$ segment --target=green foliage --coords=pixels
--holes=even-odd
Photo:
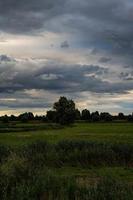
[[[76,179],[68,177],[60,177],[54,174],[46,168],[44,170],[37,172],[39,171],[28,169],[24,162],[19,160],[15,161],[11,161],[14,163],[8,163],[6,167],[8,167],[8,171],[3,170],[4,168],[1,169],[0,174],[0,200],[36,200],[40,199],[57,200],[71,200],[75,199],[80,200],[109,200],[132,200],[133,196],[133,190],[132,186],[119,182],[109,177],[102,179],[94,185],[87,185],[83,183],[77,183]]]
[[[56,144],[50,144],[45,142],[39,141],[34,143],[30,145],[27,145],[21,148],[17,153],[20,157],[25,158],[31,166],[38,168],[43,167],[41,166],[54,167],[75,166],[83,167],[85,168],[93,166],[123,166],[127,167],[132,165],[133,161],[133,146],[129,145],[118,145],[120,144],[112,145],[108,145],[106,144],[82,141],[68,141],[64,140]]]
[[[4,146],[0,146],[0,152],[3,157],[2,161],[0,165],[0,200],[36,200],[41,199],[56,200],[90,200],[107,200],[105,199],[114,200],[131,200],[133,197],[133,189],[132,185],[128,185],[115,180],[110,177],[98,180],[93,184],[87,184],[76,177],[59,176],[54,172],[53,168],[55,167],[59,169],[63,166],[79,166],[87,168],[87,167],[105,165],[109,166],[113,164],[115,166],[120,164],[125,166],[123,167],[128,167],[133,161],[133,147],[128,145],[111,145],[94,143],[83,141],[63,141],[56,144],[50,144],[46,142],[38,141],[32,144],[23,146],[19,148],[10,149]]]
[[[29,112],[25,112],[27,113],[24,113],[20,115],[19,115],[18,119],[24,123],[28,122],[29,120],[33,120],[34,118],[34,117],[33,113]]]
[[[1,165],[0,172],[0,199],[3,200],[32,200],[36,200],[44,198],[53,199],[63,198],[68,196],[71,194],[70,187],[76,188],[76,182],[70,178],[64,178],[58,177],[45,167],[39,170],[34,166],[33,168],[27,161],[27,160],[21,157],[21,158],[14,154],[12,154],[12,155],[6,162]]]
[[[112,117],[109,113],[103,112],[105,113],[100,113],[100,120],[103,121],[107,122],[111,122],[113,118]]]
[[[79,110],[77,109],[75,109],[75,118],[76,120],[80,120],[81,118],[81,114]]]
[[[50,110],[48,112],[47,110],[46,118],[48,122],[56,122],[56,111]]]
[[[100,121],[100,116],[98,111],[91,113],[91,118],[92,122],[95,122]]]
[[[133,175],[132,167],[133,161],[133,147],[132,142],[133,124],[126,123],[82,123],[67,127],[63,127],[56,124],[46,124],[42,123],[38,124],[26,123],[7,124],[1,123],[1,130],[9,131],[15,133],[0,133],[0,140],[2,144],[0,147],[0,200],[75,200],[126,200],[133,200],[133,183],[132,179]],[[11,145],[11,147],[6,146],[6,144],[22,144],[15,146]],[[82,172],[75,173],[78,168],[79,168]],[[110,177],[104,177],[109,173]],[[118,144],[118,140],[123,142]],[[21,131],[25,129],[25,133]],[[106,138],[108,142],[105,143]],[[51,142],[49,144],[46,140]],[[67,174],[65,171],[67,168]]]
[[[8,147],[4,145],[0,145],[0,163],[4,160],[10,155],[10,151],[9,147]]]
[[[6,115],[4,116],[2,116],[1,119],[3,123],[8,124],[9,122],[8,116]]]
[[[96,187],[92,187],[91,190],[91,192],[90,199],[103,200],[131,200],[133,198],[133,194],[132,187],[128,186],[118,182],[110,177],[108,177],[104,179],[99,182]]]
[[[85,109],[83,111],[82,109],[82,113],[81,117],[82,115],[82,120],[83,120],[89,121],[91,119],[91,115],[89,110]]]
[[[110,145],[83,141],[60,141],[56,146],[56,151],[58,154],[59,159],[62,164],[68,164],[72,166],[76,166],[78,165],[83,167],[96,166],[102,165],[106,166],[106,165],[110,166],[117,165],[128,165],[132,164],[133,160],[133,146],[125,145],[117,145],[119,144],[114,145]]]
[[[73,123],[75,119],[75,103],[71,100],[69,100],[65,97],[60,97],[59,101],[55,103],[54,104],[53,108],[55,109],[56,113],[56,122],[62,124],[62,125],[69,124]]]

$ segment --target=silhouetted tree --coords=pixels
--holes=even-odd
[[[84,120],[89,121],[91,119],[91,115],[89,110],[85,109],[83,110],[82,111],[81,117],[83,121]]]
[[[119,121],[120,120],[124,120],[125,118],[124,114],[123,113],[119,113],[118,116]]]
[[[80,120],[81,118],[81,114],[79,110],[77,108],[75,111],[75,118],[76,120]]]
[[[100,113],[100,120],[103,121],[112,121],[112,115],[106,112],[102,113]]]
[[[56,122],[56,111],[50,110],[48,112],[47,110],[46,117],[47,121],[52,122]]]
[[[94,112],[91,114],[91,120],[94,122],[96,122],[100,120],[100,116],[98,111]]]
[[[3,115],[1,119],[3,123],[9,123],[9,118],[6,114],[4,117]]]
[[[75,120],[75,103],[71,100],[69,100],[65,97],[60,97],[59,101],[55,103],[54,104],[53,108],[55,109],[56,113],[56,122],[62,124],[62,125],[69,124],[73,123]]]
[[[10,116],[10,121],[16,121],[17,119],[17,117],[13,115]]]
[[[133,112],[132,114],[127,116],[129,117],[128,118],[127,117],[128,121],[133,122]]]
[[[21,120],[23,122],[28,122],[29,120],[33,120],[34,118],[34,117],[33,113],[29,112],[25,112],[27,113],[24,113],[20,115],[19,116],[19,120]]]

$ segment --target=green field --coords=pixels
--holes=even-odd
[[[61,140],[83,140],[101,142],[116,143],[120,143],[133,144],[133,123],[78,123],[68,127],[61,127],[59,126],[42,123],[35,123],[37,124],[31,123],[24,124],[22,123],[16,123],[18,124],[14,124],[7,126],[5,125],[0,128],[0,143],[2,144],[15,145],[19,145],[27,143],[30,143],[38,140],[42,140],[50,142],[57,142]]]
[[[77,123],[71,126],[67,127],[61,127],[53,124],[37,123],[17,123],[15,124],[11,124],[7,126],[5,125],[1,126],[0,140],[0,144],[8,145],[13,146],[20,146],[25,144],[29,144],[38,141],[47,141],[51,143],[56,143],[63,140],[68,140],[72,141],[72,140],[76,141],[83,140],[91,142],[106,143],[111,144],[115,143],[128,144],[133,145],[133,123]],[[133,169],[126,169],[121,167],[113,168],[107,168],[104,172],[103,168],[99,170],[95,169],[89,169],[73,168],[67,167],[69,168],[63,168],[55,171],[62,175],[70,174],[73,175],[85,175],[91,176],[89,175],[96,176],[102,175],[102,176],[111,174],[120,178],[127,180],[133,180]]]
[[[62,177],[74,178],[79,185],[85,187],[90,185],[94,185],[106,177],[119,181],[123,184],[127,184],[133,186],[133,123],[76,123],[71,126],[63,127],[55,124],[41,123],[21,123],[0,124],[0,154],[5,156],[0,165],[0,177],[9,177],[6,179],[5,185],[10,184],[12,185],[12,179],[19,180],[17,177],[20,172],[21,178],[23,179],[26,169],[36,176],[40,171],[41,175],[39,179],[39,184],[43,176],[46,177],[46,171],[50,169],[50,173],[57,177],[64,178]],[[10,154],[6,153],[6,148],[10,148],[11,150]],[[28,187],[24,177],[22,184],[25,183],[24,187]],[[19,190],[18,194],[20,194],[20,188],[21,190],[23,185],[18,185]],[[34,182],[31,176],[28,181]],[[7,190],[6,186],[3,186],[5,191]],[[10,199],[8,196],[4,199]],[[0,182],[1,186],[4,183]],[[107,194],[107,191],[102,192]],[[37,187],[35,184],[35,191]],[[23,196],[22,200],[26,198]],[[126,198],[127,200],[133,198]],[[28,189],[32,191],[32,188]]]

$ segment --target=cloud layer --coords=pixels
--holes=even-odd
[[[125,94],[129,95],[131,90],[133,90],[133,72],[131,68],[128,72],[114,72],[110,70],[106,67],[95,65],[82,65],[76,64],[74,65],[57,63],[57,61],[50,63],[46,60],[32,59],[17,59],[9,57],[5,55],[1,55],[0,58],[0,86],[1,98],[0,102],[1,107],[16,108],[14,109],[21,108],[45,108],[50,107],[56,97],[56,99],[61,95],[65,95],[71,98],[76,98],[78,102],[80,98],[83,97],[83,94],[91,93],[92,94],[101,96],[108,95],[117,96]],[[115,76],[115,82],[111,77],[111,75]],[[85,103],[87,97],[85,95],[84,101]],[[95,101],[98,97],[96,95]],[[112,103],[111,101],[107,103]],[[99,104],[97,101],[97,105]]]
[[[104,101],[108,95],[108,104],[110,107],[104,105],[102,109],[107,108],[114,113],[112,106],[117,107],[117,110],[121,109],[127,112],[132,108],[130,101],[132,95],[133,85],[133,29],[132,25],[133,19],[133,2],[130,0],[89,0],[55,0],[31,0],[27,1],[9,0],[0,0],[0,42],[1,46],[0,59],[0,98],[1,108],[24,108],[33,107],[31,108],[49,107],[53,101],[61,95],[66,95],[77,100],[81,107],[86,103],[88,98],[92,108],[94,103],[99,96]],[[119,101],[112,100],[110,95],[119,97]],[[127,101],[123,100],[123,95],[130,96]],[[46,93],[49,98],[44,97]],[[43,105],[43,98],[46,101]],[[40,95],[38,99],[37,95]]]

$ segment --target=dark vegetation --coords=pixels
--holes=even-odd
[[[104,166],[115,166],[122,165],[127,168],[131,167],[133,162],[133,150],[132,146],[114,145],[109,146],[105,144],[91,143],[83,141],[74,142],[72,141],[63,141],[56,144],[51,144],[44,142],[39,141],[30,145],[26,145],[20,148],[13,148],[5,146],[0,146],[0,153],[1,157],[0,164],[0,199],[5,200],[26,200],[50,199],[54,200],[56,199],[60,200],[65,199],[69,200],[74,199],[89,200],[101,200],[105,199],[116,200],[129,200],[133,198],[133,188],[132,184],[123,183],[115,180],[110,177],[107,177],[99,180],[94,184],[89,184],[87,185],[79,181],[78,177],[57,176],[52,169],[55,168],[60,168],[64,166],[80,166],[83,168],[97,167]]]
[[[26,158],[30,161],[33,166],[41,164],[45,164],[45,166],[52,167],[62,167],[66,165],[73,166],[89,167],[92,166],[113,166],[111,165],[117,166],[122,165],[126,167],[127,166],[131,167],[133,164],[133,146],[131,145],[124,145],[118,144],[110,145],[98,143],[93,143],[82,141],[65,141],[65,140],[53,145],[55,144],[49,144],[45,142],[40,142],[34,143],[25,147],[20,151],[20,155]]]
[[[7,116],[7,115],[0,117],[0,121],[7,124],[7,123],[15,121],[20,121],[26,123],[24,122],[33,121],[40,121],[47,122],[58,123],[62,125],[66,125],[71,124],[75,121],[79,121],[96,122],[109,122],[116,121],[129,122],[133,122],[133,113],[129,115],[125,115],[122,113],[117,114],[119,115],[111,115],[110,113],[106,112],[99,113],[98,111],[94,112],[91,113],[88,109],[85,109],[80,112],[77,108],[76,110],[75,104],[73,100],[69,100],[65,97],[60,97],[59,101],[54,103],[53,108],[53,110],[51,110],[47,111],[46,115],[40,116],[34,116],[33,113],[29,112],[24,113],[19,115],[20,116],[13,116],[15,115]]]
[[[60,175],[56,172],[66,168],[96,169],[108,167],[114,168],[119,167],[133,171],[133,145],[131,140],[128,144],[116,142],[114,143],[109,143],[101,142],[100,138],[94,141],[81,140],[81,130],[83,131],[82,136],[89,136],[90,137],[93,131],[92,126],[96,126],[96,137],[100,136],[97,129],[102,127],[101,131],[105,134],[112,132],[115,136],[115,129],[112,122],[133,122],[133,114],[128,116],[127,116],[120,112],[116,117],[108,113],[99,113],[98,111],[91,113],[89,110],[85,109],[80,112],[75,106],[74,102],[64,97],[61,97],[58,102],[54,103],[53,110],[48,110],[46,116],[35,116],[30,112],[21,114],[17,117],[12,115],[10,116],[2,116],[0,119],[0,133],[6,142],[14,137],[21,136],[20,140],[24,140],[22,136],[29,137],[33,131],[33,135],[41,134],[35,142],[23,143],[19,146],[15,145],[10,146],[3,143],[0,144],[0,199],[3,200],[108,200],[133,200],[133,180],[130,182],[108,176],[96,177],[94,182],[82,180],[80,176],[67,174]],[[48,138],[51,130],[52,130],[51,138],[53,136],[57,137],[61,133],[67,136],[65,130],[69,130],[71,132],[69,135],[69,140],[61,140],[51,143],[42,140],[41,136],[44,136],[46,130]],[[80,128],[78,125],[75,133],[76,139],[72,141],[73,132],[75,124],[71,126],[75,121],[80,122]],[[124,126],[127,126],[127,130],[131,134],[132,128],[131,130],[132,123],[124,123]],[[123,137],[123,131],[121,135],[121,127],[120,125],[118,132],[120,136],[115,138]],[[109,125],[110,130],[106,130],[105,125]],[[87,122],[89,128],[82,122]],[[29,132],[27,135],[22,135]],[[112,136],[110,141],[113,141]],[[88,130],[90,131],[88,135]],[[19,142],[19,137],[17,139]],[[83,125],[84,131],[82,128]]]

